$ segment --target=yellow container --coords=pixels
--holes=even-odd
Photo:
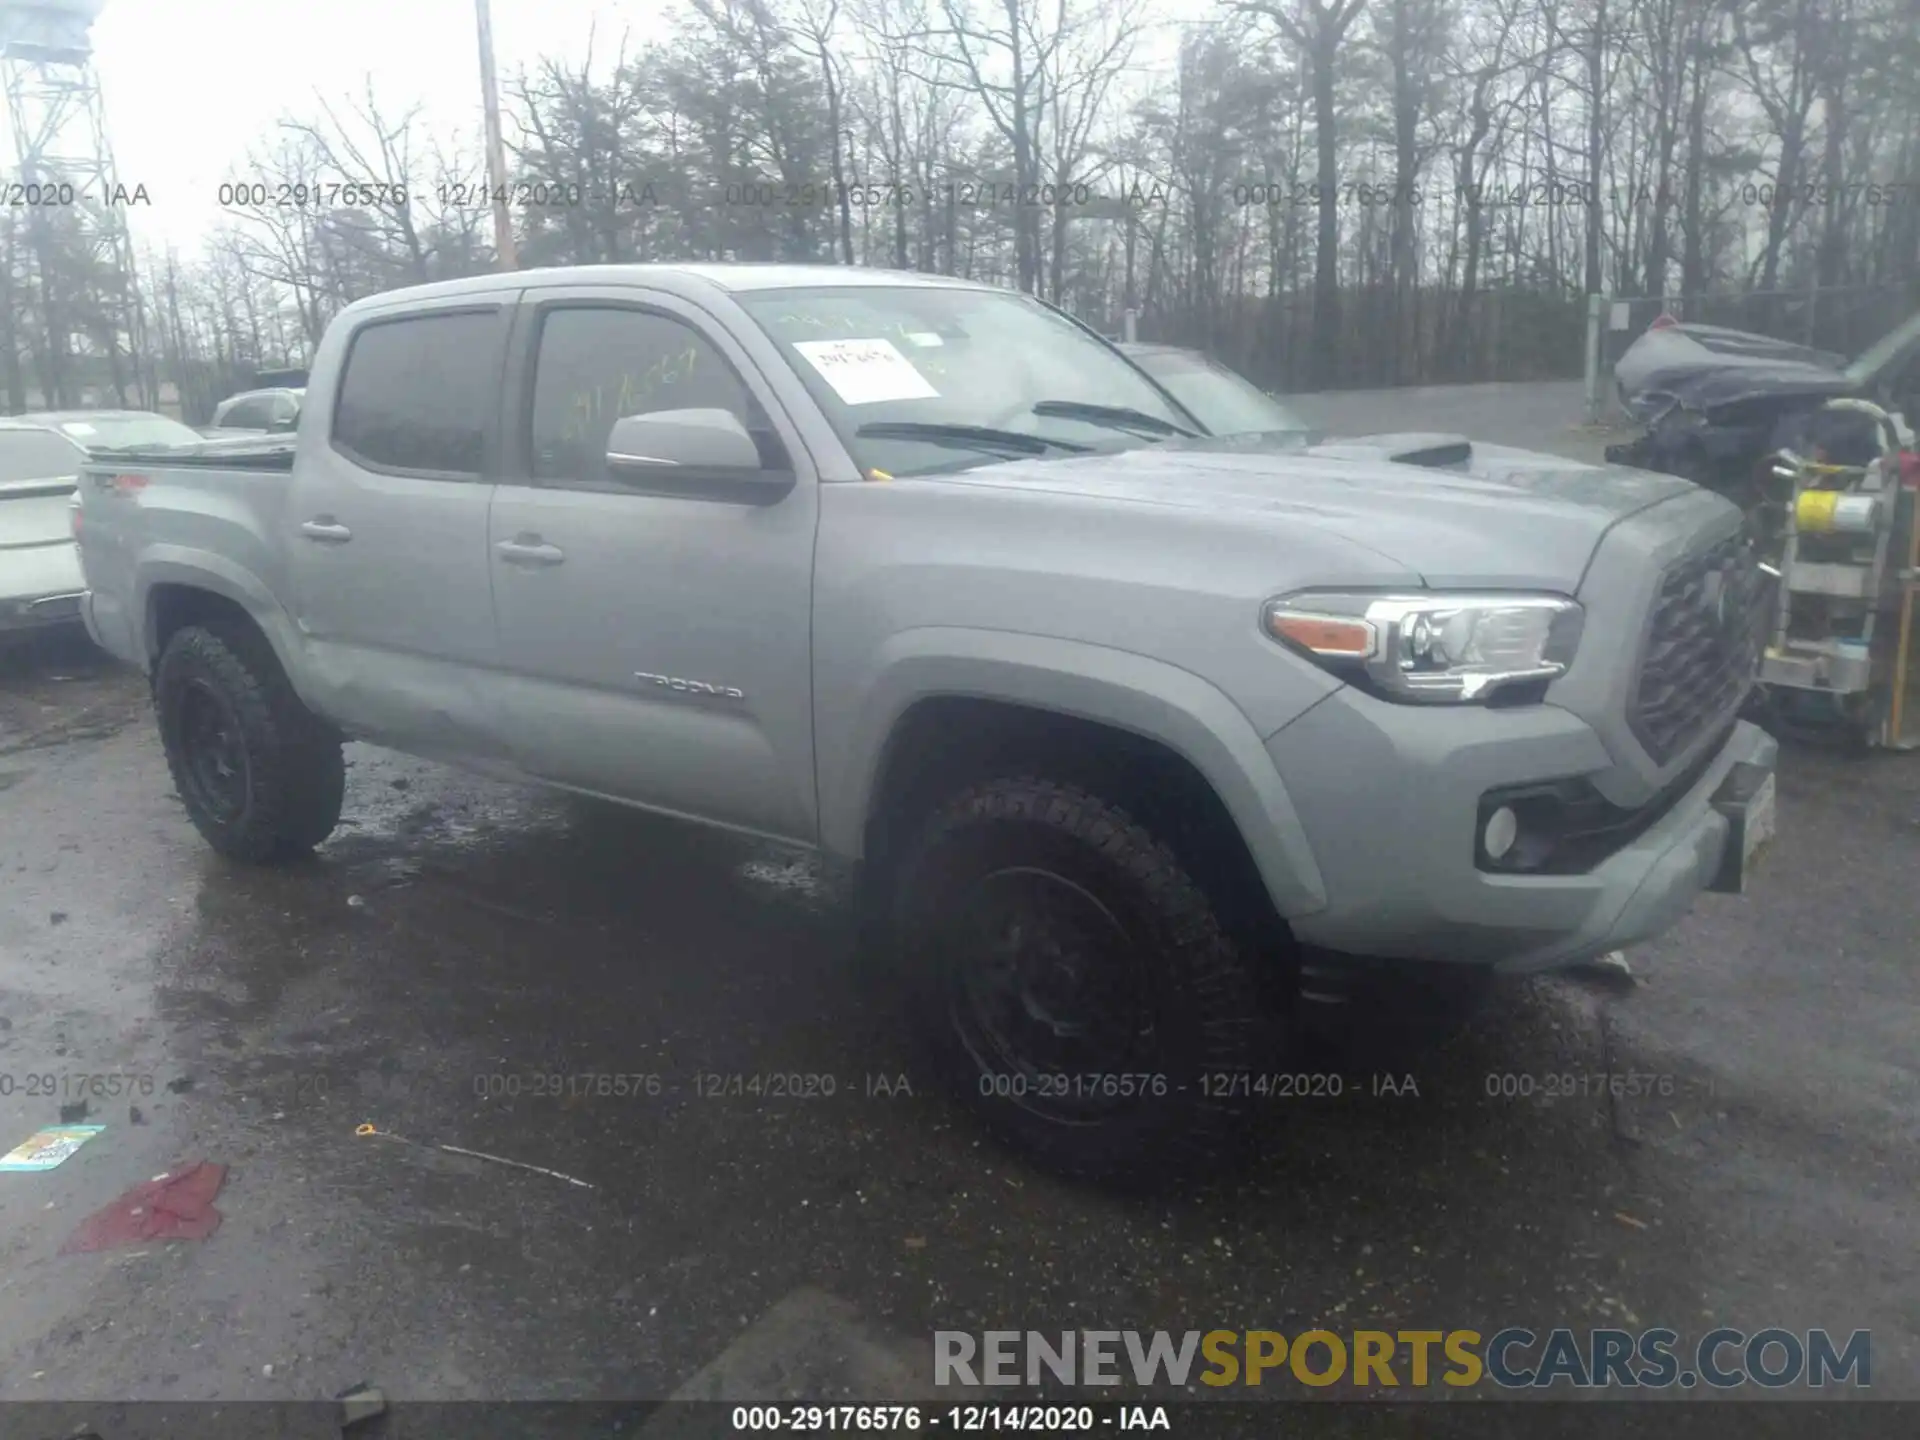
[[[1833,533],[1870,534],[1878,524],[1878,498],[1870,495],[1854,495],[1839,491],[1809,490],[1801,493],[1796,509],[1796,527],[1804,533]]]
[[[1800,495],[1796,511],[1796,527],[1803,532],[1825,533],[1831,531],[1833,518],[1840,492],[1832,491],[1808,490]]]

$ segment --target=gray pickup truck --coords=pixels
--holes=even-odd
[[[311,851],[340,817],[345,736],[815,849],[856,877],[869,937],[899,963],[933,1063],[1006,1134],[1069,1170],[1109,1177],[1168,1172],[1230,1152],[1266,1076],[1286,1072],[1302,1002],[1379,995],[1381,983],[1443,1003],[1487,975],[1563,968],[1663,931],[1705,890],[1741,891],[1772,825],[1774,742],[1741,718],[1768,589],[1731,504],[1676,478],[1446,440],[1229,445],[1098,334],[1035,300],[978,284],[855,268],[580,267],[491,275],[389,293],[348,306],[324,335],[296,438],[233,451],[90,464],[77,503],[87,626],[100,645],[149,672],[171,773],[195,825],[223,855],[263,863]]]

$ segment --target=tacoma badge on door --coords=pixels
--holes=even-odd
[[[636,671],[635,678],[642,681],[649,681],[659,686],[683,693],[708,696],[738,701],[744,700],[744,692],[738,688],[716,685],[705,682]]]

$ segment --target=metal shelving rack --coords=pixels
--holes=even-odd
[[[1908,550],[1898,577],[1899,603],[1891,693],[1881,744],[1886,748],[1905,751],[1920,748],[1920,733],[1910,737],[1904,732],[1909,685],[1916,679],[1910,659],[1915,641],[1915,606],[1920,594],[1920,489],[1903,480],[1896,501],[1905,512],[1904,521],[1908,538]]]
[[[1827,408],[1858,410],[1875,420],[1881,453],[1865,466],[1826,465],[1786,451],[1777,457],[1775,475],[1791,483],[1782,530],[1776,615],[1760,669],[1760,682],[1770,690],[1825,695],[1841,716],[1861,723],[1865,742],[1899,750],[1920,748],[1920,741],[1902,738],[1917,571],[1920,567],[1920,525],[1915,525],[1915,493],[1903,482],[1900,431],[1887,411],[1864,400],[1835,400]],[[1875,505],[1870,548],[1865,531],[1839,528],[1820,534],[1857,537],[1849,559],[1804,560],[1800,518],[1803,496],[1824,491],[1852,501],[1871,500]],[[1822,597],[1828,634],[1795,633],[1796,597]],[[1898,619],[1890,648],[1879,625],[1891,598]],[[1896,535],[1906,535],[1906,556],[1893,550]]]

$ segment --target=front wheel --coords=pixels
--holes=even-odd
[[[248,863],[269,863],[295,858],[312,850],[331,833],[340,816],[344,792],[344,765],[339,740],[301,703],[263,638],[236,625],[184,627],[170,637],[155,670],[154,693],[162,740],[176,787],[195,827],[218,853]]]
[[[1251,968],[1223,927],[1207,896],[1170,850],[1119,808],[1078,787],[1032,778],[1002,778],[969,786],[930,814],[895,874],[892,929],[913,985],[930,1052],[951,1085],[1001,1136],[1052,1168],[1093,1179],[1123,1182],[1164,1179],[1214,1166],[1240,1149],[1247,1103],[1230,1078],[1252,1067],[1266,1031]]]

